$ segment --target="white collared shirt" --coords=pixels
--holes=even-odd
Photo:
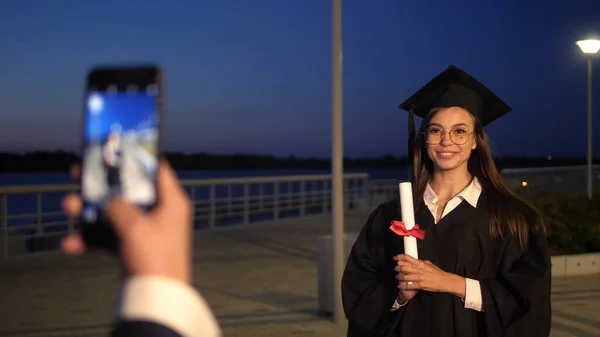
[[[131,277],[124,282],[122,296],[119,306],[118,319],[132,321],[138,320],[158,323],[175,331],[182,337],[221,337],[221,330],[210,308],[198,292],[191,286],[166,277],[151,275]]]
[[[464,201],[468,202],[471,206],[476,207],[482,190],[481,184],[475,176],[471,183],[454,197],[448,201],[444,209],[441,219],[453,210]],[[466,309],[470,309],[478,311],[483,311],[481,288],[479,281],[467,278],[466,279],[466,286],[464,303]],[[437,217],[438,207],[437,203],[439,199],[429,184],[428,184],[423,196],[424,203],[428,208],[433,216],[434,222]],[[391,311],[397,310],[402,306],[396,300],[393,305]]]

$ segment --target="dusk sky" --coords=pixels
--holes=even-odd
[[[84,1],[80,0],[0,0],[0,151],[80,149],[85,72],[94,65],[156,61],[164,68],[166,77],[165,149],[189,152],[233,153],[238,152],[306,156],[329,156],[331,149],[331,0],[125,0]],[[406,155],[406,113],[398,109],[399,103],[452,63],[482,81],[513,107],[513,112],[486,128],[499,155],[586,155],[586,59],[574,42],[580,39],[600,36],[600,1],[584,0],[477,1],[473,0],[343,0],[344,134],[346,156]],[[600,154],[600,56],[595,64],[595,156]]]

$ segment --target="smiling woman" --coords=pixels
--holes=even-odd
[[[402,104],[401,108],[409,111],[409,156],[413,161],[413,180],[416,222],[426,233],[417,242],[420,261],[405,254],[403,240],[391,230],[390,225],[401,219],[398,198],[380,205],[370,216],[351,250],[342,282],[344,308],[349,320],[348,337],[458,336],[465,337],[485,337],[519,336],[548,337],[550,329],[550,258],[543,220],[537,211],[520,197],[516,196],[502,179],[494,163],[483,127],[509,112],[510,108],[482,84],[456,67],[451,66]],[[424,118],[419,133],[414,131],[413,114]]]
[[[472,136],[476,119],[465,109],[458,107],[451,107],[449,108],[437,108],[430,112],[431,118],[430,122],[423,133],[427,147],[427,153],[439,170],[448,170],[455,169],[461,165],[466,165],[468,161],[471,151],[475,149],[476,145],[475,139]]]

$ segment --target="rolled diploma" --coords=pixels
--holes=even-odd
[[[407,230],[411,230],[415,224],[415,219],[413,203],[412,187],[411,182],[403,182],[399,184],[399,191],[401,208],[401,212],[402,220]],[[404,250],[405,254],[409,255],[414,258],[418,260],[418,251],[416,238],[411,236],[406,236],[403,238],[404,246]]]

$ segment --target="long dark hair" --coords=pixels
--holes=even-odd
[[[491,237],[503,236],[503,230],[506,225],[512,235],[517,238],[521,249],[526,248],[530,232],[541,232],[545,233],[546,229],[541,214],[531,205],[512,191],[504,181],[494,162],[488,139],[479,120],[474,117],[475,123],[474,135],[477,146],[472,152],[468,160],[468,171],[479,180],[488,197],[490,213],[489,232]],[[433,109],[422,121],[414,146],[413,171],[413,187],[414,200],[422,200],[426,188],[433,175],[433,163],[428,155],[424,133],[434,115],[444,109]],[[415,203],[417,212],[422,203]]]

